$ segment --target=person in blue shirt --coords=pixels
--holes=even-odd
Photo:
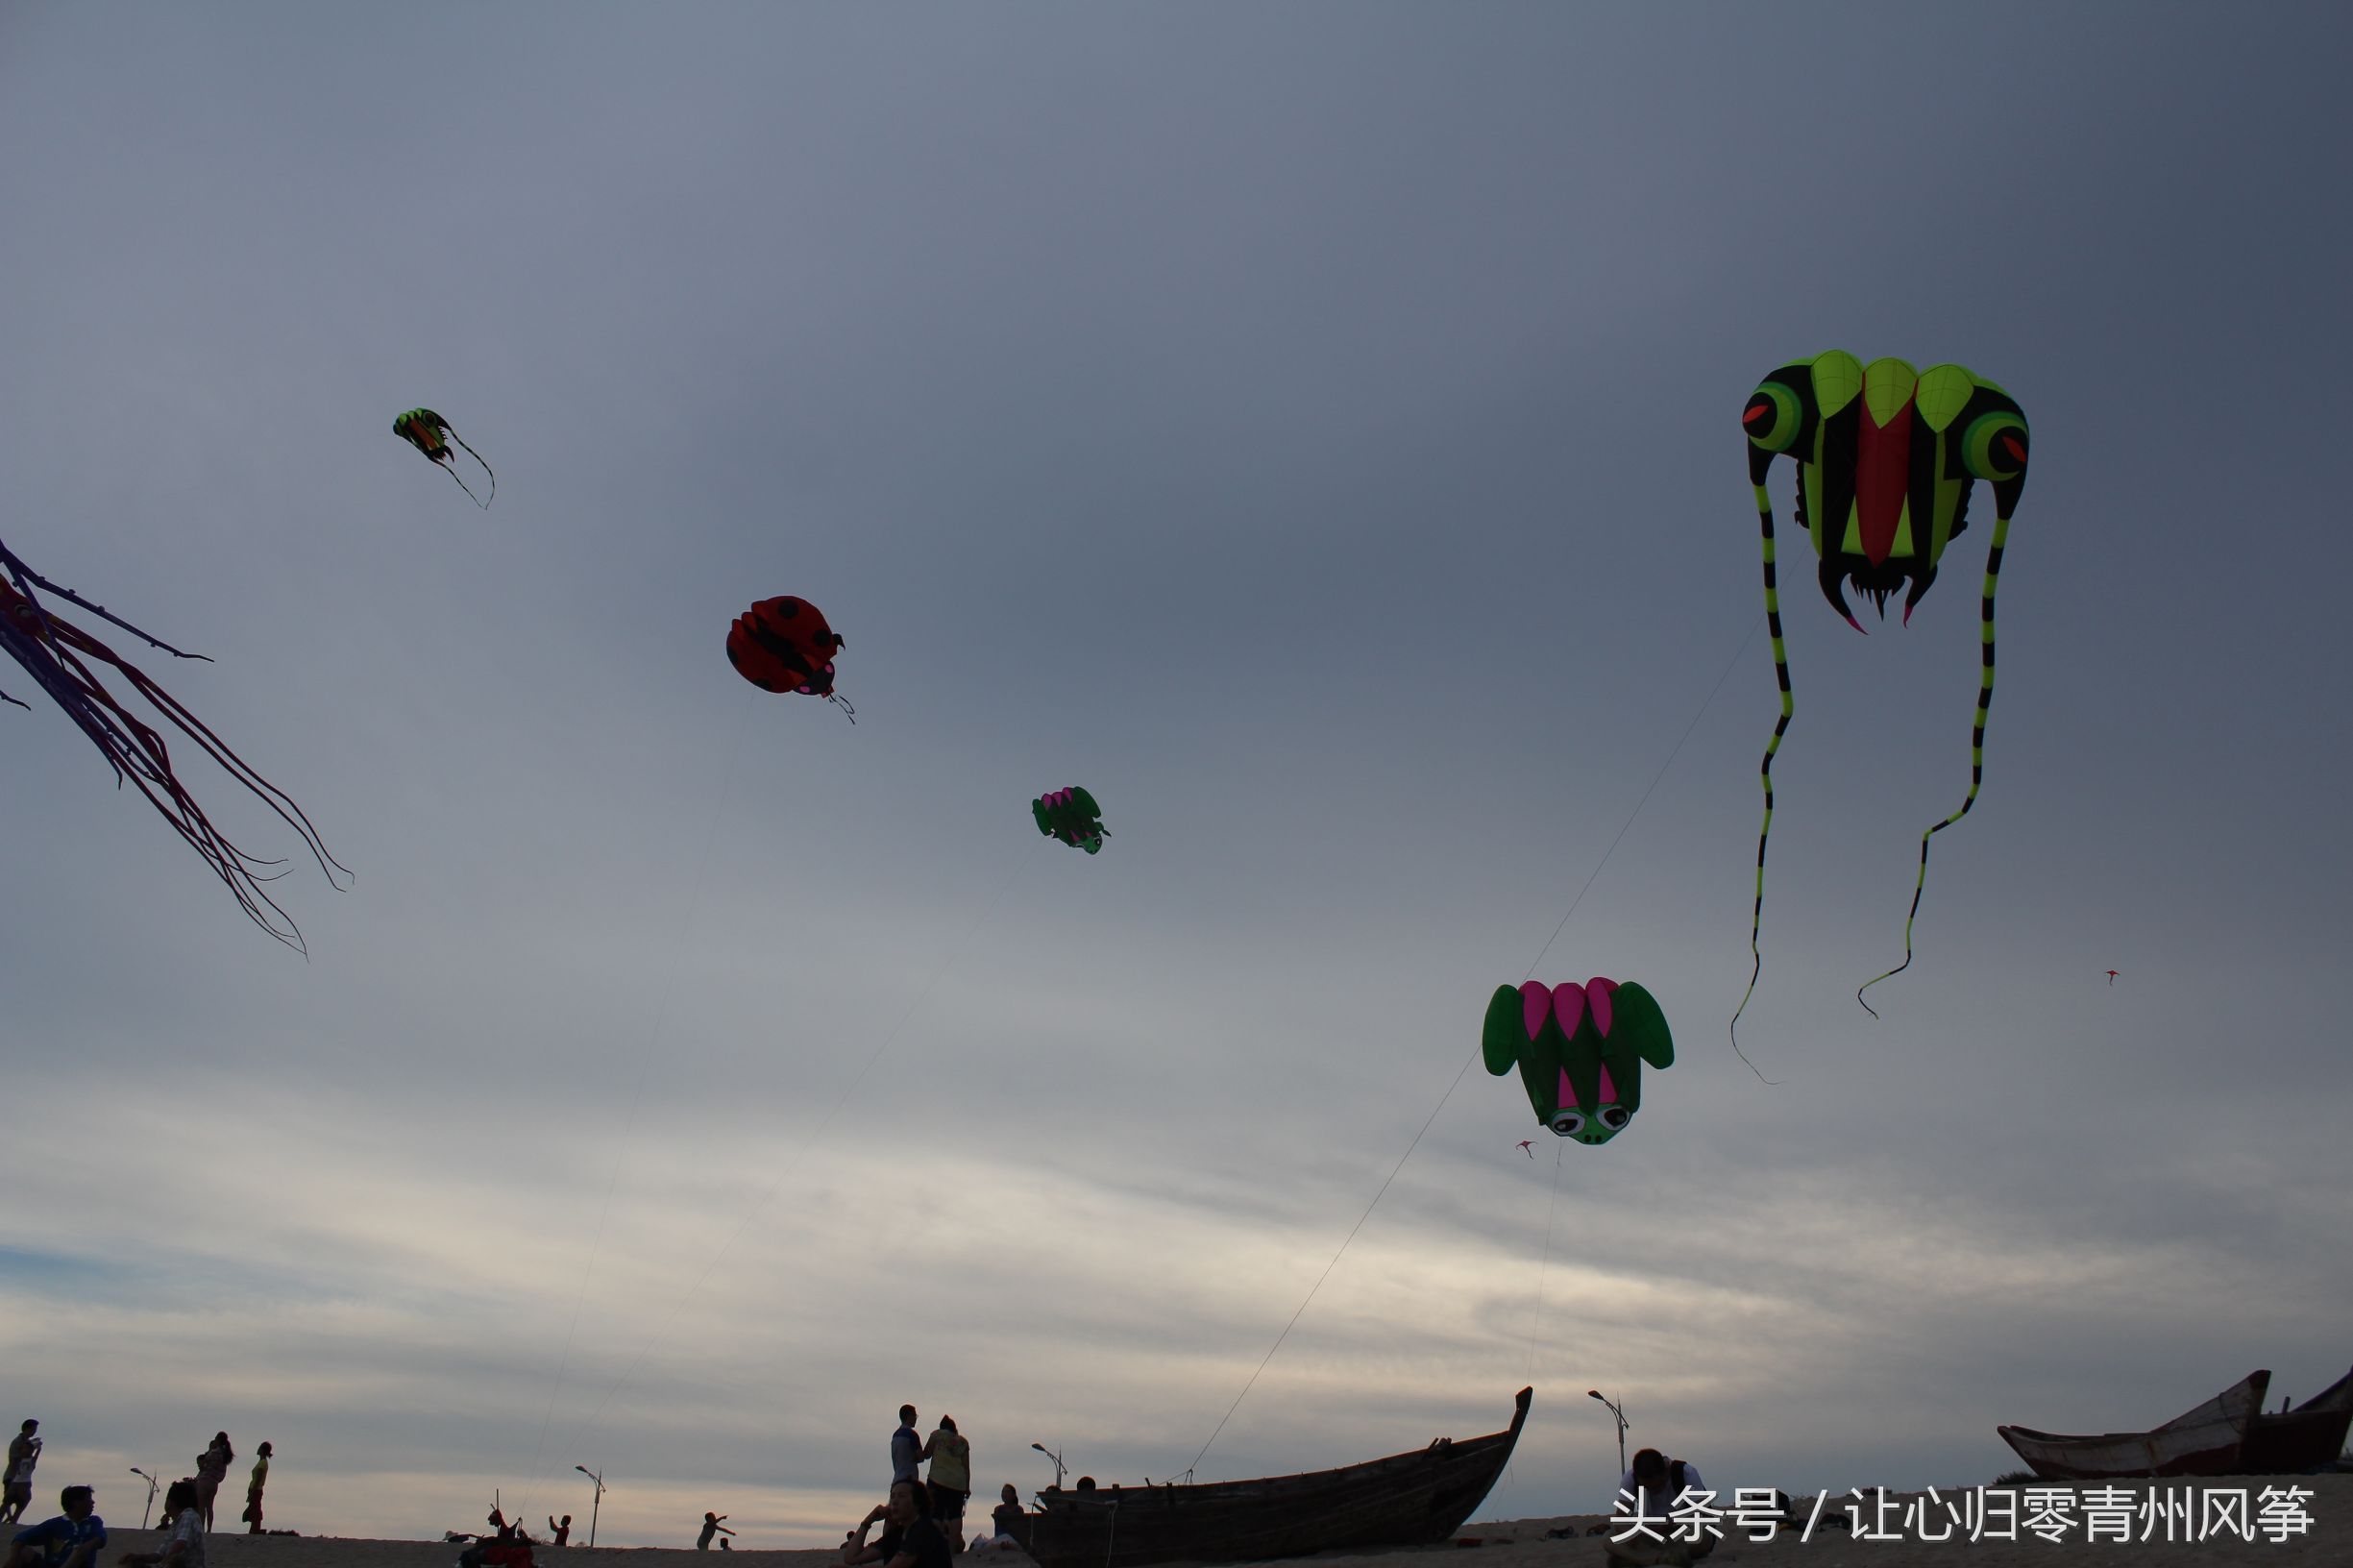
[[[63,1487],[60,1501],[64,1513],[14,1533],[5,1568],[96,1568],[96,1556],[109,1541],[102,1519],[94,1513],[94,1492],[86,1484]]]
[[[893,1470],[892,1481],[894,1484],[901,1481],[919,1480],[922,1438],[917,1430],[918,1410],[911,1405],[904,1405],[899,1409],[900,1425],[893,1433],[891,1443]]]

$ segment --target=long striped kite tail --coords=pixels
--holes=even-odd
[[[1760,1079],[1771,1084],[1738,1047],[1737,1023],[1761,974],[1760,939],[1765,862],[1774,809],[1774,794],[1771,768],[1794,715],[1794,698],[1778,603],[1776,539],[1771,502],[1764,483],[1752,484],[1760,525],[1764,596],[1771,645],[1780,697],[1780,714],[1760,763],[1760,781],[1765,800],[1757,848],[1752,933],[1752,973],[1728,1027],[1733,1049]]]
[[[1864,998],[1864,991],[1908,968],[1913,957],[1913,929],[1924,894],[1932,837],[1968,815],[1979,795],[1982,779],[1984,738],[1996,677],[1996,640],[1995,599],[2010,518],[1998,515],[1989,552],[1981,601],[1981,684],[1974,713],[1972,746],[1972,778],[1967,794],[1957,810],[1924,831],[1915,892],[1904,926],[1904,962],[1858,988],[1857,1000],[1875,1017],[1879,1017]]]

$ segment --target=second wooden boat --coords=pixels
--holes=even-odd
[[[1999,1426],[1997,1432],[2041,1478],[2056,1480],[2100,1480],[2130,1477],[2214,1476],[2239,1473],[2248,1430],[2267,1395],[2270,1371],[2260,1369],[2215,1398],[2147,1432],[2081,1435],[2057,1434],[2015,1426]]]
[[[2292,1409],[2271,1414],[2257,1413],[2249,1423],[2240,1463],[2242,1473],[2252,1475],[2294,1475],[2315,1472],[2336,1461],[2345,1447],[2349,1427],[2353,1427],[2353,1370],[2324,1391]]]

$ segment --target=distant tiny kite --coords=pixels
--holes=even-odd
[[[2105,971],[2108,977],[2108,983],[2112,987],[2120,971],[2113,969],[2109,969]]]
[[[1533,1161],[1532,1140],[1521,1140],[1516,1145],[1528,1154],[1530,1159]]]
[[[405,412],[396,418],[394,429],[398,435],[450,475],[478,504],[486,509],[495,495],[496,478],[488,464],[462,438],[457,436],[445,419],[430,408],[419,407]],[[458,474],[450,446],[452,442],[466,451],[483,469],[490,481],[490,498],[478,498]]]

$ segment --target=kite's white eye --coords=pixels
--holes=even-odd
[[[1603,1126],[1612,1131],[1622,1130],[1630,1120],[1630,1113],[1621,1106],[1612,1105],[1603,1108],[1598,1114],[1598,1118]]]
[[[1551,1130],[1557,1136],[1565,1138],[1578,1136],[1584,1130],[1585,1118],[1579,1110],[1564,1108],[1556,1114],[1550,1123]]]

